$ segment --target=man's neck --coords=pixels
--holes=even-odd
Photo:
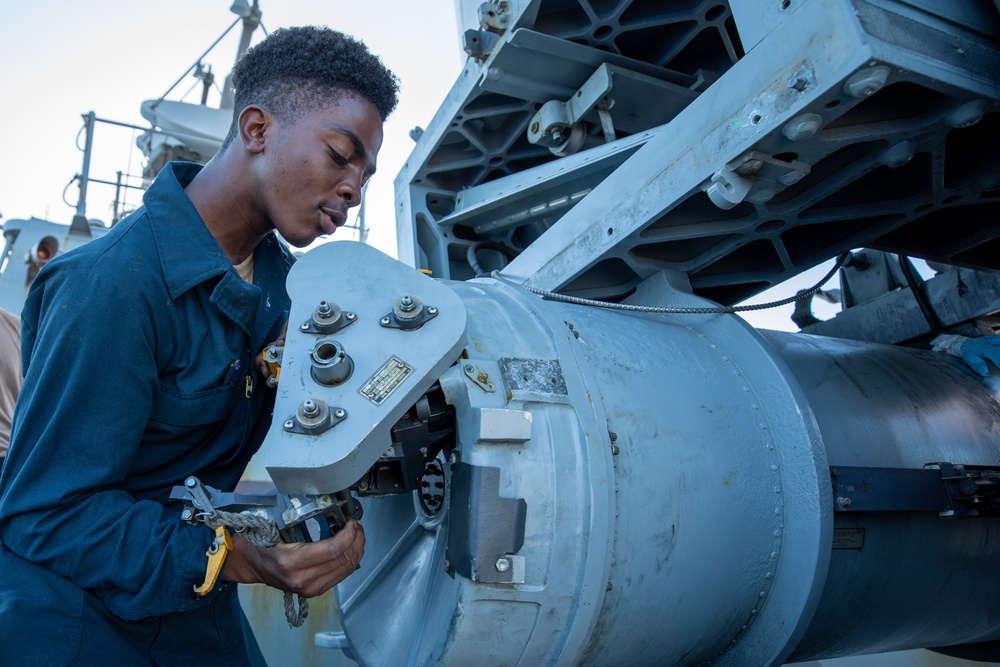
[[[185,188],[185,192],[191,200],[206,226],[233,264],[239,264],[252,254],[255,248],[271,229],[264,216],[257,209],[250,178],[245,178],[248,171],[241,161],[247,159],[236,151],[229,150],[221,153],[211,160]]]

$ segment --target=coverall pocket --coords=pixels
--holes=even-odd
[[[239,391],[236,387],[227,386],[191,393],[180,392],[171,387],[161,385],[158,398],[154,405],[151,420],[177,427],[194,427],[213,423],[224,419],[231,413]]]

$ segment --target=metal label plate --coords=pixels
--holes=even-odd
[[[851,549],[858,550],[863,547],[865,528],[843,528],[841,529],[834,529],[832,549]]]
[[[393,356],[358,390],[361,394],[377,405],[381,405],[392,393],[412,373],[413,368],[397,357]]]

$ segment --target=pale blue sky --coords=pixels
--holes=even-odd
[[[172,0],[163,3],[144,0],[53,0],[34,2],[0,0],[0,127],[5,128],[0,148],[0,212],[4,219],[39,217],[68,224],[75,210],[62,202],[62,190],[82,166],[82,153],[74,147],[84,112],[93,111],[100,117],[147,127],[139,112],[142,100],[159,98],[237,17],[229,11],[230,0]],[[338,0],[261,0],[262,24],[269,32],[286,25],[323,24],[361,38],[402,79],[400,106],[386,124],[384,146],[367,197],[367,223],[373,228],[368,242],[395,256],[395,231],[392,181],[414,146],[407,133],[415,125],[426,126],[464,64],[452,0],[418,3],[390,0],[363,3]],[[141,173],[142,154],[134,146],[133,131],[102,125],[97,127],[91,177],[114,180],[117,169]],[[211,64],[219,85],[232,66],[240,32],[239,25],[203,61]],[[109,221],[114,189],[92,184],[88,199],[88,217]],[[198,82],[189,75],[168,98],[178,99]],[[185,101],[199,102],[200,87],[185,97]],[[65,195],[75,204],[78,191],[75,185]],[[258,28],[253,43],[265,36]],[[217,105],[217,92],[208,101]]]

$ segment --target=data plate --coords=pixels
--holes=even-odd
[[[381,405],[412,372],[413,368],[397,357],[392,357],[358,390],[361,394],[377,405]]]

